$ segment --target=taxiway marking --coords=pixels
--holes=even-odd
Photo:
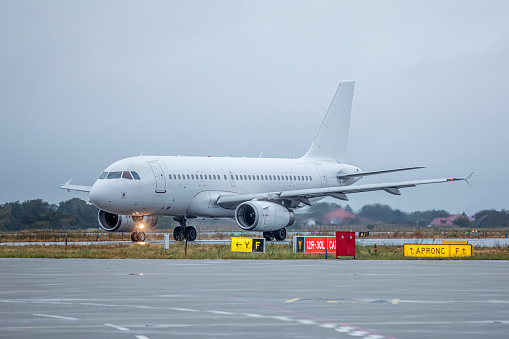
[[[181,308],[169,308],[169,309],[178,311],[191,312],[199,312],[201,311],[193,309]]]
[[[124,327],[112,324],[106,323],[103,325],[114,328],[121,331],[130,331],[129,329]]]
[[[208,310],[207,312],[216,314],[225,315],[233,315],[236,313],[224,311]]]
[[[79,320],[76,318],[68,317],[52,315],[42,314],[33,314],[34,316],[45,317],[60,319],[69,320]]]
[[[296,301],[300,300],[300,298],[292,298],[294,299],[286,300],[285,303],[292,303]]]

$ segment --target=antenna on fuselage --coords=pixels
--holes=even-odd
[[[140,157],[143,156],[143,150],[141,150],[140,155]]]
[[[259,158],[263,158],[262,157],[263,152],[261,152],[259,156]]]

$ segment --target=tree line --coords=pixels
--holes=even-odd
[[[0,231],[8,232],[26,230],[70,230],[94,228],[98,227],[97,215],[98,209],[94,206],[79,198],[74,198],[69,200],[61,202],[57,205],[46,202],[41,199],[30,200],[22,202],[11,202],[0,205]],[[297,225],[304,226],[308,220],[314,219],[317,225],[323,224],[323,217],[329,213],[342,208],[348,212],[352,213],[354,217],[341,220],[341,224],[348,225],[379,223],[397,225],[422,226],[430,225],[434,218],[451,216],[446,210],[417,211],[408,213],[382,204],[371,204],[363,206],[359,211],[354,212],[349,205],[343,207],[335,203],[321,202],[313,205],[298,212]],[[474,222],[470,221],[465,215],[454,222],[457,227],[509,227],[509,210],[502,209],[501,211],[493,210],[482,210],[473,216]],[[174,223],[172,218],[160,218],[156,228],[172,228]]]
[[[387,205],[381,204],[371,204],[365,205],[355,213],[349,205],[343,206],[333,203],[323,202],[318,203],[306,208],[303,213],[299,213],[299,225],[304,226],[307,222],[312,221],[320,226],[331,221],[323,219],[327,214],[342,207],[345,211],[355,214],[352,218],[344,218],[339,222],[343,225],[353,225],[376,224],[400,225],[422,227],[430,225],[435,218],[446,218],[452,215],[444,210],[429,210],[423,211],[405,212],[398,209],[394,209]],[[453,221],[453,225],[459,227],[509,227],[509,210],[502,209],[501,211],[493,210],[483,210],[476,213],[470,218],[474,220],[472,222],[464,212],[458,219]]]

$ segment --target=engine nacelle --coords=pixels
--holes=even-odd
[[[236,221],[240,228],[250,231],[255,231],[266,232],[280,229],[293,224],[295,220],[294,212],[281,205],[275,203],[263,201],[249,201],[241,204],[236,208],[235,215]]]
[[[137,223],[140,223],[144,225],[144,230],[148,229],[156,225],[157,221],[157,217],[144,216],[136,221],[134,221],[132,216],[128,215],[119,215],[100,210],[98,214],[98,221],[101,228],[109,232],[132,232],[137,230]]]

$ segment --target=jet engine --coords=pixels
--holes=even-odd
[[[134,232],[138,229],[136,228],[137,223],[144,225],[144,229],[150,228],[156,225],[157,221],[157,217],[145,216],[141,217],[141,215],[137,221],[134,221],[132,216],[128,215],[119,215],[100,210],[98,214],[98,221],[101,228],[109,232]]]
[[[281,205],[275,203],[263,201],[249,201],[241,204],[236,208],[235,215],[236,221],[240,228],[250,231],[254,231],[267,232],[280,229],[293,224],[295,220],[294,212]]]

